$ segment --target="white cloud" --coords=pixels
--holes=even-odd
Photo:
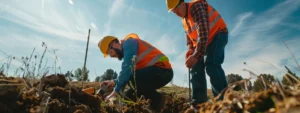
[[[110,17],[112,17],[117,14],[121,14],[119,13],[123,11],[122,8],[124,8],[124,2],[126,1],[122,0],[114,0],[114,2],[112,4],[111,8],[110,8],[108,13]]]
[[[94,28],[96,29],[98,27],[93,23],[89,24]]]
[[[72,7],[64,6],[66,7],[60,7],[59,3],[56,2],[58,1],[42,1],[42,8],[37,3],[39,2],[30,1],[21,3],[13,1],[6,3],[7,5],[6,9],[3,15],[0,15],[0,18],[10,21],[16,24],[22,25],[39,32],[47,33],[51,35],[55,35],[60,36],[66,38],[77,40],[83,40],[85,36],[85,34],[78,32],[76,32],[76,26],[74,26],[74,22],[75,23],[80,27],[86,29],[88,29],[89,24],[87,20],[87,19],[83,13],[77,13],[73,10],[72,9],[71,11]],[[64,13],[62,12],[63,10],[61,9],[65,9]],[[1,4],[2,5],[6,4],[5,3]],[[42,12],[38,11],[42,10]]]
[[[165,34],[161,37],[160,38],[160,39],[156,41],[153,45],[163,52],[164,53],[168,55],[173,55],[177,53],[176,49],[176,45],[175,41],[177,41],[171,38],[175,38],[169,35]]]
[[[234,28],[232,29],[230,34],[233,36],[235,36],[236,33],[239,32],[240,27],[244,24],[243,22],[247,19],[252,16],[253,13],[252,12],[249,12],[239,15],[237,24],[236,24]]]
[[[291,23],[283,22],[279,24],[283,26],[284,26],[295,29],[296,30],[300,31],[300,23]]]
[[[73,0],[68,0],[71,5],[75,4],[73,2]]]
[[[237,73],[242,75],[245,77],[249,77],[249,73],[242,71],[245,68],[250,69],[254,71],[258,71],[258,74],[263,73],[268,73],[273,74],[281,78],[284,70],[284,65],[290,65],[285,61],[291,58],[291,57],[284,45],[281,41],[287,41],[293,39],[295,43],[300,42],[299,38],[295,38],[289,37],[291,33],[289,29],[280,29],[280,26],[277,26],[281,23],[292,14],[300,7],[300,1],[294,0],[288,0],[276,5],[262,14],[251,14],[252,19],[241,19],[241,17],[249,17],[249,13],[245,13],[238,16],[239,20],[234,28],[234,35],[230,35],[229,41],[228,45],[226,49],[227,50],[225,60],[224,66],[226,74],[233,73]],[[282,71],[278,70],[276,67],[272,66],[274,64],[281,68]],[[294,44],[291,48],[298,48]],[[247,65],[244,65],[243,62],[247,62]],[[297,55],[300,53],[295,51]]]

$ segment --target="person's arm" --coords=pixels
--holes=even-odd
[[[193,49],[193,44],[189,37],[188,36],[187,34],[186,37],[186,42],[189,50],[192,49]]]
[[[191,9],[189,13],[191,13],[194,23],[195,27],[196,26],[198,34],[197,44],[194,52],[193,55],[194,56],[199,59],[200,58],[201,58],[205,55],[206,49],[206,44],[208,39],[209,27],[208,7],[206,6],[208,6],[207,2],[196,2],[198,3],[194,3],[191,7]]]
[[[119,93],[119,92],[129,80],[133,73],[133,70],[132,70],[134,63],[133,65],[132,60],[133,56],[137,54],[138,48],[138,41],[135,39],[127,39],[123,44],[122,46],[124,55],[123,62],[122,61],[121,71],[118,77],[114,81],[115,84],[114,91]]]

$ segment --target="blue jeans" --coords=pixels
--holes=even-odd
[[[210,82],[212,86],[213,95],[216,97],[223,89],[227,87],[228,84],[227,81],[224,70],[222,68],[221,64],[223,63],[224,59],[224,53],[225,47],[228,41],[228,33],[222,32],[218,32],[215,36],[213,40],[208,46],[206,50],[206,57],[205,61],[204,58],[198,60],[198,62],[191,68],[191,72],[190,72],[192,76],[191,80],[192,86],[192,103],[197,104],[205,102],[208,100],[207,93],[207,88],[206,77],[205,70],[210,78]],[[219,99],[224,99],[222,95]]]

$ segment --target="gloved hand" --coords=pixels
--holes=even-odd
[[[189,49],[186,54],[186,55],[185,59],[186,57],[186,61],[188,57],[194,53],[194,49]]]

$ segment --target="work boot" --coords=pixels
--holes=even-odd
[[[190,108],[193,109],[199,109],[199,106],[196,106],[200,104],[194,100],[193,100],[188,104],[190,104]]]
[[[166,93],[162,92],[161,91],[160,96],[161,98],[159,103],[157,105],[153,105],[156,107],[154,108],[152,108],[155,112],[160,113],[161,111],[161,109],[162,111],[165,105],[165,97]]]

